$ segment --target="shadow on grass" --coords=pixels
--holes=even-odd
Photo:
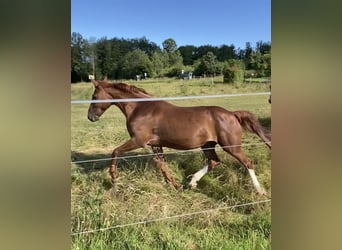
[[[87,154],[82,152],[72,151],[71,154],[71,162],[81,168],[84,173],[89,173],[97,171],[101,171],[105,169],[109,169],[111,164],[112,158],[111,154],[107,154],[97,153]],[[128,152],[121,156],[127,157],[129,159],[118,159],[117,164],[119,170],[120,168],[131,169],[132,167],[136,168],[136,166],[146,165],[146,163],[152,160],[152,156],[146,155],[145,157],[143,153],[134,152]]]
[[[79,170],[79,172],[85,175],[90,175],[94,173],[96,175],[100,174],[102,181],[102,185],[107,191],[113,187],[109,173],[109,169],[111,165],[112,158],[111,154],[95,153],[87,153],[72,151],[71,154],[71,159],[72,165],[77,167]],[[126,159],[118,159],[117,163],[117,167],[119,178],[121,170],[127,173],[132,172],[137,172],[142,175],[146,171],[146,167],[153,163],[152,156],[136,152],[130,152],[125,154],[121,156],[128,157],[133,157]],[[105,173],[102,174],[103,171],[107,172],[107,176]],[[152,163],[149,162],[152,161]]]
[[[182,174],[177,179],[181,180],[180,184],[182,184],[184,189],[187,189],[192,175],[204,166],[205,162],[201,152],[190,152],[183,154],[178,154],[177,152],[169,154],[169,153],[164,154],[165,162],[170,173],[175,172]],[[120,157],[128,157],[123,159],[118,159],[117,166],[118,171],[134,171],[143,173],[146,171],[153,171],[155,175],[162,174],[157,165],[153,159],[152,151],[150,152],[130,152],[120,155]],[[72,164],[80,168],[81,172],[85,174],[88,174],[105,170],[109,170],[111,163],[111,154],[95,153],[87,153],[72,151],[71,154],[71,158]],[[175,174],[170,174],[175,178],[177,176],[173,176]]]

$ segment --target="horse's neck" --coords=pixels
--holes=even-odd
[[[129,102],[131,103],[126,103],[120,102],[122,103],[115,103],[115,104],[122,112],[125,116],[127,120],[129,118],[135,109],[137,105],[136,104],[138,103],[134,102],[136,103]]]
[[[134,102],[122,102],[114,103],[122,112],[125,116],[128,119],[135,109],[140,103],[141,102],[136,102],[132,101]],[[147,98],[151,97],[151,96],[141,93],[125,93],[118,99],[122,99],[139,98]],[[116,99],[118,98],[113,98]]]

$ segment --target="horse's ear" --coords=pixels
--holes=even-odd
[[[97,81],[93,79],[91,80],[94,86],[97,87],[99,85],[98,81]]]

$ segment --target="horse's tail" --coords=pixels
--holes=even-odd
[[[248,111],[237,111],[233,112],[233,113],[235,117],[236,117],[243,129],[247,130],[246,131],[254,133],[258,135],[265,143],[270,149],[271,147],[271,135],[269,131],[261,125],[259,121],[255,115]]]

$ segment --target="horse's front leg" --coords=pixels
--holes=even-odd
[[[112,161],[109,171],[111,178],[114,190],[115,192],[116,188],[116,166],[117,158],[120,153],[122,153],[130,151],[141,147],[136,143],[136,139],[133,137],[122,145],[114,149],[112,153]]]
[[[152,149],[155,154],[156,154],[156,158],[154,158],[155,161],[159,167],[167,182],[171,183],[177,190],[180,190],[182,187],[182,185],[178,184],[171,175],[168,171],[167,167],[166,166],[164,158],[163,151],[162,147],[160,147],[152,146]]]

